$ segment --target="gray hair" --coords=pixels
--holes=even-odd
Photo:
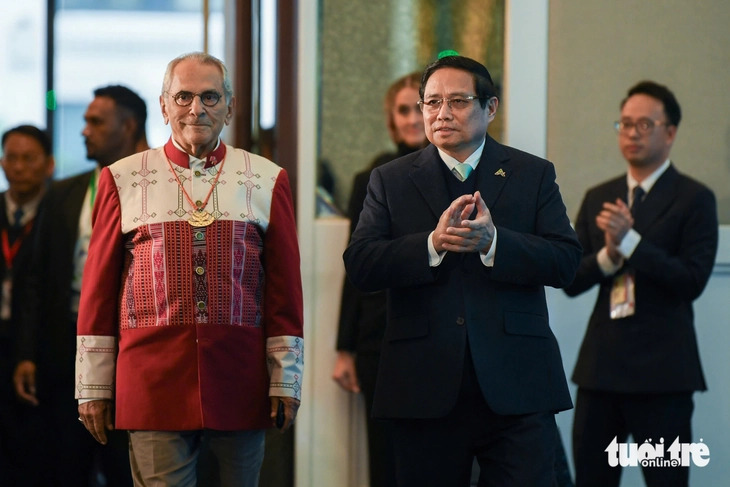
[[[187,60],[193,60],[203,64],[213,65],[218,67],[222,73],[224,95],[227,103],[229,103],[233,96],[232,85],[228,71],[224,63],[219,59],[209,54],[201,52],[193,52],[181,55],[169,62],[164,75],[162,89],[162,94],[169,90],[172,80],[172,74],[176,66],[181,62]]]

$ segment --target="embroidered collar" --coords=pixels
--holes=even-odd
[[[180,167],[189,168],[191,159],[198,159],[190,155],[182,150],[176,145],[171,137],[165,145],[164,150],[165,154],[169,160]],[[217,146],[206,158],[204,168],[207,169],[219,163],[225,158],[226,152],[226,145],[220,142],[220,138]]]

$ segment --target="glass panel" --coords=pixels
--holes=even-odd
[[[164,144],[170,133],[161,116],[158,102],[166,64],[181,53],[203,50],[203,29],[202,0],[116,0],[105,2],[90,0],[58,0],[55,22],[55,69],[54,82],[57,107],[54,116],[54,138],[56,161],[56,178],[65,177],[91,169],[91,162],[87,160],[81,131],[84,125],[83,114],[96,88],[112,84],[122,84],[137,92],[146,101],[148,113],[147,135],[150,146],[155,147]],[[224,33],[223,0],[210,1],[209,32],[208,44],[210,53],[224,60]]]
[[[0,78],[2,85],[0,92],[0,133],[20,124],[32,124],[42,128],[46,126],[45,103],[46,31],[46,2],[42,0],[23,0],[25,1],[4,2],[0,19],[0,50],[3,54],[0,58]],[[4,173],[0,170],[0,192],[8,188]]]

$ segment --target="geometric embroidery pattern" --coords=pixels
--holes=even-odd
[[[144,225],[133,233],[127,246],[129,266],[123,282],[120,311],[121,328],[159,326],[180,326],[198,324],[225,325],[262,327],[263,305],[264,271],[262,260],[263,240],[260,230],[257,226],[247,222],[224,220],[217,220],[207,227],[192,227],[185,220]],[[233,278],[219,279],[209,275],[208,269],[217,269]],[[154,283],[152,287],[143,285],[150,282]]]

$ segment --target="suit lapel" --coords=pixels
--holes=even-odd
[[[508,179],[511,177],[511,169],[508,163],[509,157],[503,147],[487,135],[485,146],[478,167],[477,175],[478,179],[477,183],[477,187],[488,208],[492,208],[497,200]]]
[[[93,170],[76,176],[69,186],[64,197],[65,201],[63,212],[66,222],[66,226],[74,232],[73,237],[74,243],[78,237],[79,218],[82,211],[82,207],[84,202],[93,171]]]
[[[670,165],[654,184],[651,190],[646,196],[642,204],[634,218],[636,230],[640,233],[645,232],[658,218],[674,200],[675,184],[678,178],[679,174],[672,164]]]
[[[5,191],[0,194],[0,227],[5,228],[9,228],[10,224],[7,215],[7,209],[5,199]]]
[[[444,180],[440,164],[445,164],[441,159],[435,146],[429,145],[414,162],[409,174],[411,179],[427,203],[437,220],[451,202]],[[488,207],[493,206],[511,174],[509,163],[509,157],[503,147],[487,135],[485,146],[476,173],[478,179],[476,186]]]
[[[414,162],[409,172],[409,176],[426,202],[437,221],[445,209],[449,206],[451,202],[447,187],[444,183],[442,170],[439,164],[444,164],[439,155],[435,146],[431,145],[422,151],[420,155]]]

